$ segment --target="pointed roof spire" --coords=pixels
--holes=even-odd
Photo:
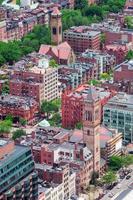
[[[60,16],[61,14],[60,9],[59,11],[58,7],[54,7],[52,12],[51,15],[56,16]]]
[[[87,95],[86,100],[91,102],[95,102],[99,100],[99,97],[98,92],[97,92],[95,87],[94,86],[90,86],[88,90],[88,94]]]

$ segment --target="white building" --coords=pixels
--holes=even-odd
[[[93,58],[97,60],[97,62],[99,69],[99,74],[104,73],[102,72],[107,72],[109,68],[111,68],[115,65],[116,61],[114,60],[116,60],[115,56],[107,54],[108,53],[104,53],[98,50],[93,50],[90,49],[86,50],[83,54],[82,52],[82,57],[86,58],[90,58],[94,59]]]

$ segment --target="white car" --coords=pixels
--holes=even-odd
[[[117,187],[117,189],[120,189],[121,188],[121,184],[118,184]]]

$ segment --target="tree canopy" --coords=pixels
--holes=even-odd
[[[126,56],[126,59],[129,60],[133,59],[133,50],[129,50]]]
[[[117,178],[116,174],[112,171],[110,171],[106,172],[106,173],[102,178],[102,179],[104,183],[109,185],[113,183],[117,180]]]
[[[60,105],[59,100],[55,100],[51,101],[47,102],[49,101],[43,101],[41,105],[41,112],[45,114],[47,114],[47,118],[49,118],[49,116],[52,112],[56,112],[55,113],[59,111]]]
[[[88,6],[88,1],[86,0],[75,0],[75,9],[80,9],[78,10],[83,9],[87,6]]]
[[[109,165],[110,169],[116,171],[123,167],[127,167],[129,165],[133,164],[133,156],[131,155],[127,155],[123,156],[112,156],[109,161]]]
[[[54,59],[51,59],[49,63],[50,66],[54,68],[57,68],[58,66],[58,65]]]
[[[124,20],[125,22],[126,27],[127,25],[127,28],[132,29],[133,29],[133,16],[126,16]]]
[[[34,51],[38,51],[40,46],[40,44],[49,44],[51,43],[51,39],[50,28],[46,26],[36,25],[38,26],[35,26],[32,32],[27,34],[27,35],[23,37],[20,41],[9,41],[8,43],[0,41],[0,66],[6,63],[12,64],[17,61],[23,56]]]
[[[67,9],[63,9],[62,12],[62,17],[63,31],[68,29],[73,26],[88,25],[90,24],[90,22],[88,18],[82,15],[82,14],[80,10],[73,10]]]
[[[21,136],[26,135],[26,133],[23,129],[19,129],[13,132],[12,140],[13,139],[14,140],[21,137]]]
[[[0,135],[2,135],[4,133],[10,133],[10,132],[12,125],[12,121],[8,119],[1,121],[0,122]]]

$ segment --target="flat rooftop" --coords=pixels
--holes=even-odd
[[[109,108],[107,107],[112,108],[116,108],[122,110],[126,110],[133,111],[133,95],[129,95],[123,92],[119,92],[118,94],[111,98],[108,102],[104,107],[105,108]]]
[[[13,151],[6,155],[1,159],[0,160],[0,168],[5,166],[6,165],[10,163],[14,160],[18,158],[22,155],[29,150],[30,150],[30,148],[20,145],[15,145],[15,147]]]
[[[79,98],[84,97],[82,98],[86,98],[88,94],[90,87],[88,84],[84,84],[86,85],[82,85],[75,90],[76,91],[69,93],[71,94],[68,94],[69,97],[72,96]],[[97,87],[95,87],[96,92],[97,92],[99,97],[101,100],[105,98],[105,97],[109,97],[111,94],[111,92],[110,91],[103,88]]]
[[[29,97],[24,97],[9,95],[1,95],[0,98],[0,105],[5,106],[12,106],[10,107],[14,106],[12,107],[16,106],[14,107],[20,108],[20,107],[26,110],[28,110],[30,106],[32,106],[36,104],[36,101],[33,99]]]
[[[66,34],[78,35],[76,34],[81,35],[94,37],[102,32],[96,30],[95,32],[95,30],[91,30],[89,26],[79,26],[77,27],[72,27],[69,29],[63,32],[65,33],[63,34],[68,33]]]
[[[0,148],[4,146],[9,142],[5,140],[1,140],[0,138]]]

